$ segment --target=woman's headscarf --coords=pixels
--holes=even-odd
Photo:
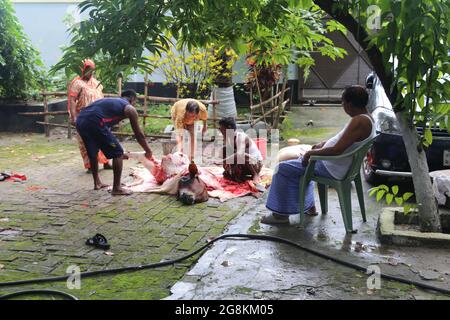
[[[96,67],[94,62],[90,59],[86,59],[81,62],[83,62],[83,66],[81,70],[82,72],[82,77],[84,77],[85,73],[87,68],[94,69],[96,68],[94,67]]]

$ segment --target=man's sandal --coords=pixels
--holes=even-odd
[[[87,239],[86,244],[87,245],[93,246],[100,249],[106,250],[110,249],[110,246],[107,241],[106,237],[100,234],[96,234],[94,237]]]
[[[317,210],[315,206],[314,206],[311,208],[306,212],[305,211],[305,215],[312,216],[318,216],[318,214]]]
[[[261,218],[260,222],[264,224],[276,225],[285,224],[283,225],[290,224],[289,217],[287,216],[278,217],[274,216],[277,214],[270,213]]]

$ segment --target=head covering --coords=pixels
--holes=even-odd
[[[96,69],[94,68],[96,67],[94,62],[90,59],[86,59],[81,62],[83,62],[83,66],[81,70],[82,72],[82,77],[84,77],[86,69],[88,68],[92,69]]]

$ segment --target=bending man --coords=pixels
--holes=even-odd
[[[207,131],[207,123],[208,115],[207,110],[204,104],[194,99],[181,99],[172,106],[171,115],[176,133],[177,151],[183,153],[183,139],[185,130],[189,131],[190,141],[190,152],[189,156],[192,161],[195,157],[195,121],[202,120],[203,122],[203,126],[202,135]]]
[[[122,98],[108,98],[98,100],[81,111],[77,118],[76,127],[85,145],[90,161],[94,183],[94,189],[97,190],[108,187],[100,181],[98,173],[98,163],[97,154],[100,149],[108,159],[113,159],[113,164],[114,180],[113,184],[112,195],[128,195],[131,193],[121,188],[121,176],[123,165],[124,151],[117,139],[111,132],[111,127],[128,117],[133,131],[138,142],[145,151],[145,155],[148,159],[152,160],[152,152],[145,139],[145,135],[140,128],[138,122],[138,114],[136,110],[132,105],[137,99],[136,91],[132,90],[127,90],[122,93]]]

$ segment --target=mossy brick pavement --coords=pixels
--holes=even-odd
[[[248,204],[252,202],[253,198],[241,198],[222,204],[215,200],[193,206],[183,206],[174,197],[152,194],[134,194],[129,197],[113,197],[106,191],[92,191],[92,177],[84,172],[76,143],[58,136],[47,139],[41,135],[10,135],[0,134],[0,171],[15,171],[26,175],[28,179],[25,183],[0,182],[0,282],[64,275],[70,265],[80,266],[81,271],[101,270],[126,266],[147,264],[182,256],[204,244],[208,238],[222,233],[229,222]],[[181,263],[163,268],[81,279],[81,289],[69,291],[81,299],[160,299],[168,296],[170,287],[187,272],[199,256]],[[97,233],[105,234],[111,244],[110,255],[86,245],[85,240]],[[31,288],[68,290],[64,282],[27,286],[0,288],[0,294]],[[101,176],[106,183],[112,183],[112,171],[102,171]],[[136,143],[126,142],[124,146],[133,151],[141,151]],[[125,162],[123,178],[127,177],[133,162]],[[156,155],[160,156],[159,144],[152,144]]]

